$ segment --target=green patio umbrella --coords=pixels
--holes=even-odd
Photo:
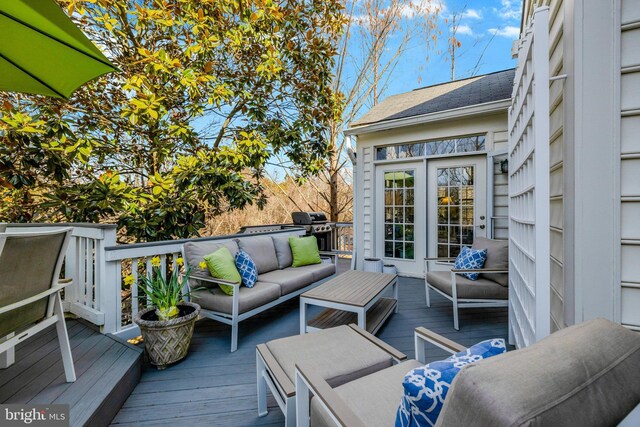
[[[81,85],[103,74],[117,70],[98,49],[73,23],[53,0],[0,0],[0,91],[15,92],[44,95],[61,98],[67,98]]]

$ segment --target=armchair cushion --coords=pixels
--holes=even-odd
[[[508,299],[508,288],[505,287],[491,280],[482,277],[475,281],[472,281],[460,275],[456,275],[456,282],[457,297],[464,299]],[[427,282],[432,286],[450,296],[452,295],[451,273],[447,271],[435,271],[427,273]]]
[[[509,265],[508,260],[509,250],[508,248],[508,240],[496,240],[480,237],[476,237],[472,246],[475,249],[487,248],[487,256],[484,265],[484,269],[504,270],[508,270]],[[508,274],[497,273],[491,274],[482,273],[480,277],[495,281],[496,282],[503,286],[508,286]]]
[[[506,345],[504,339],[492,339],[478,343],[467,349],[455,354],[444,360],[433,362],[421,367],[415,368],[407,373],[403,382],[404,394],[397,412],[395,427],[415,427],[435,425],[449,390],[454,379],[463,366],[506,352]]]
[[[482,269],[484,265],[487,255],[487,249],[472,249],[464,246],[455,261],[455,269]],[[462,273],[462,275],[473,281],[478,280],[480,273]]]

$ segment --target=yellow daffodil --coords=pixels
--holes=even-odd
[[[152,267],[160,267],[161,263],[160,257],[158,256],[156,256],[151,259],[151,263]]]
[[[182,257],[180,257],[176,259],[176,264],[181,267],[184,265],[184,261]]]
[[[203,261],[199,263],[199,268],[204,269],[208,268],[207,267],[207,264]]]
[[[134,282],[134,278],[133,275],[130,274],[125,277],[124,280],[125,285],[131,286]]]

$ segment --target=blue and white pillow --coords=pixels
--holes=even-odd
[[[482,269],[487,257],[487,249],[478,250],[464,246],[455,261],[455,269]],[[464,276],[471,280],[477,280],[480,273],[460,273]]]
[[[257,268],[255,263],[249,255],[249,254],[241,249],[236,253],[235,260],[236,267],[242,279],[242,284],[248,288],[252,288],[255,284],[257,282],[258,274]]]
[[[491,339],[479,343],[442,361],[433,362],[421,367],[411,370],[405,377],[403,382],[404,394],[397,412],[395,423],[395,427],[411,427],[434,426],[440,413],[451,384],[461,368],[469,364],[506,352],[506,347],[504,339]]]

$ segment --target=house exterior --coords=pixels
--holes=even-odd
[[[456,256],[463,245],[472,243],[474,235],[507,239],[507,175],[504,171],[507,151],[507,116],[515,71],[511,69],[499,72],[427,87],[389,97],[369,111],[345,132],[355,146],[354,191],[356,266],[362,267],[363,258],[376,257],[396,266],[401,275],[423,277],[425,257]]]
[[[536,260],[542,266],[546,257],[548,272],[529,283],[531,292],[522,292],[512,303],[511,324],[515,339],[520,347],[561,328],[597,317],[608,318],[635,330],[640,329],[640,2],[633,0],[594,1],[586,0],[526,0],[523,7],[522,32],[517,48],[519,59],[518,72],[529,63],[546,64],[546,77],[543,69],[531,73],[535,78],[534,89],[527,92],[535,97],[536,87],[540,90],[538,102],[533,107],[533,119],[529,124],[532,135],[543,135],[546,141],[535,149],[548,152],[545,170],[535,169],[540,182],[548,181],[548,192],[542,186],[535,198],[535,206],[549,206],[546,215],[538,214],[530,226],[547,229],[535,243],[548,249],[548,254]],[[517,145],[521,130],[516,123],[520,119],[514,113],[510,120],[510,151]],[[517,72],[514,95],[527,79],[518,80]],[[538,48],[528,49],[532,36]],[[510,188],[511,204],[515,199],[515,188]],[[520,321],[514,321],[516,311],[520,312]],[[527,337],[527,329],[537,329]],[[510,159],[510,168],[518,166]],[[514,97],[514,108],[520,108]]]

